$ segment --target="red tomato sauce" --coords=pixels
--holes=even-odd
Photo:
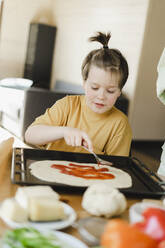
[[[74,176],[83,178],[88,179],[102,179],[100,180],[107,179],[114,179],[115,177],[114,175],[110,173],[105,173],[110,171],[108,169],[108,168],[97,168],[85,165],[80,165],[73,163],[69,163],[69,165],[53,164],[52,163],[51,168],[54,168],[60,170],[61,173]]]

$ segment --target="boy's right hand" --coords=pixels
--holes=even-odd
[[[89,137],[85,132],[80,130],[80,129],[68,127],[65,127],[64,130],[64,137],[65,141],[68,145],[75,146],[82,146],[82,145],[86,147],[90,150],[93,151],[92,143]]]

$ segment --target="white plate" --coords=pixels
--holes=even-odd
[[[45,229],[52,229],[59,230],[67,227],[71,225],[76,219],[76,213],[72,207],[65,203],[62,203],[63,207],[64,207],[64,211],[67,216],[68,217],[64,220],[55,221],[51,222],[34,222],[30,221],[21,223],[17,222],[14,221],[10,219],[5,216],[0,212],[0,216],[7,225],[12,228],[16,228],[28,226],[31,226],[35,228],[40,230]]]
[[[129,210],[129,217],[130,223],[133,223],[140,222],[144,220],[142,213],[144,212],[144,210],[150,207],[160,208],[161,209],[165,210],[165,209],[162,205],[162,207],[156,204],[147,202],[138,202],[140,203],[136,203],[131,206]]]
[[[61,232],[57,231],[51,231],[51,233],[53,233],[59,240],[61,244],[62,242],[62,244],[61,248],[88,248],[88,246],[84,243],[71,235]],[[7,245],[3,245],[2,248],[7,248]]]
[[[68,246],[72,248],[88,248],[86,244],[76,238],[71,235],[61,232],[57,231],[54,232],[57,238],[61,241],[65,243],[67,245],[64,245],[64,248],[67,248]]]

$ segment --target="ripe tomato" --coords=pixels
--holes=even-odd
[[[108,222],[102,235],[101,240],[101,245],[105,248],[157,248],[157,242],[149,236],[146,234],[142,232],[135,227],[131,226],[130,224],[123,220],[119,219],[113,219]]]
[[[159,208],[151,207],[144,210],[144,212],[142,214],[144,218],[144,220],[143,222],[135,223],[134,226],[138,228],[140,230],[149,235],[157,241],[160,242],[164,240],[165,240],[165,210]]]

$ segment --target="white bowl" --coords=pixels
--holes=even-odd
[[[134,223],[143,221],[144,217],[143,219],[142,213],[144,212],[144,210],[150,207],[160,208],[161,209],[165,210],[165,207],[162,206],[162,207],[154,203],[144,202],[139,202],[141,203],[137,203],[131,206],[129,210],[129,219],[130,223],[134,224],[132,223]]]
[[[5,78],[1,80],[0,81],[0,86],[9,87],[13,88],[24,89],[28,88],[32,86],[33,82],[32,80],[23,78]]]

